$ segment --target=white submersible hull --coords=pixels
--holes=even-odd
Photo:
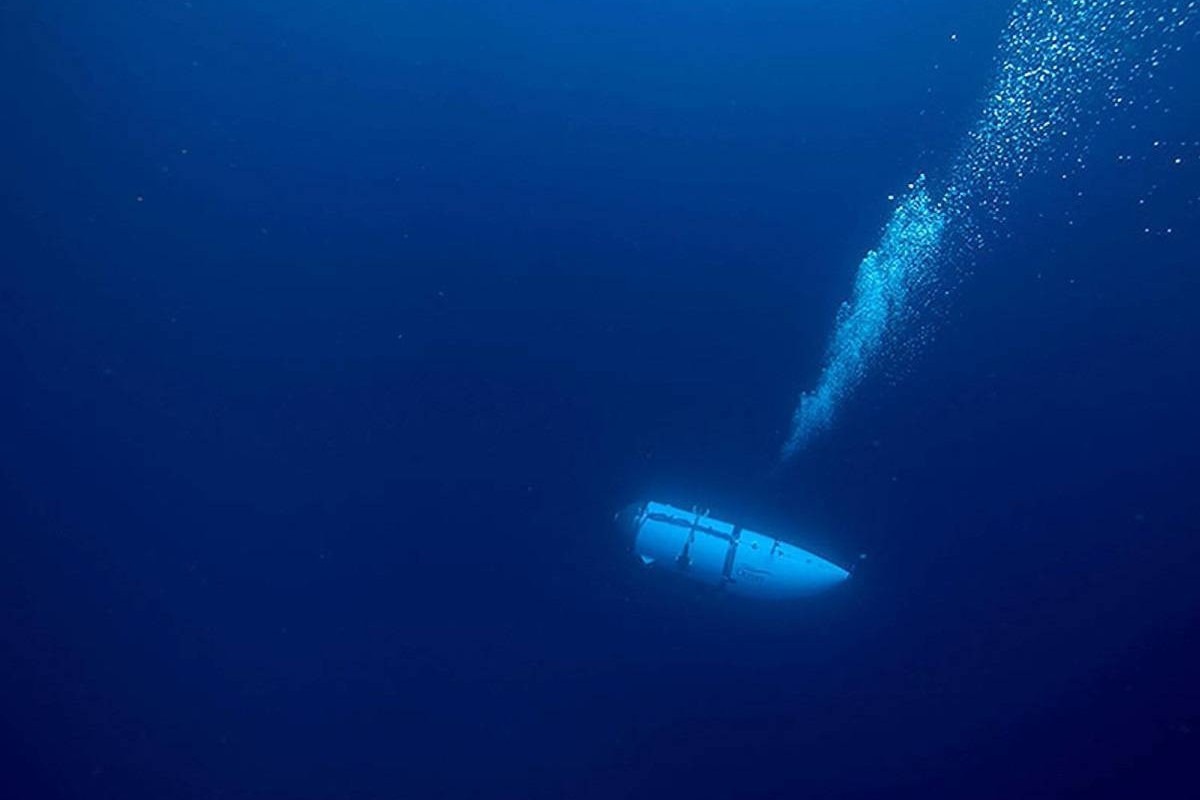
[[[785,598],[809,596],[834,587],[849,578],[849,571],[803,549],[770,536],[709,517],[706,512],[687,511],[654,501],[630,506],[617,517],[632,534],[634,551],[644,564],[668,568],[703,583],[720,587],[740,595],[765,598]]]

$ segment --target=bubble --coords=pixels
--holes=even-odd
[[[1086,132],[1106,121],[1105,115],[1129,106],[1134,84],[1152,77],[1165,53],[1179,50],[1168,39],[1197,14],[1197,3],[1134,2],[1130,0],[1023,0],[1015,6],[1000,40],[993,77],[974,125],[966,133],[958,157],[951,163],[940,198],[935,201],[923,176],[911,185],[883,230],[880,244],[860,263],[851,298],[840,308],[816,387],[801,395],[782,454],[788,460],[832,425],[842,404],[873,370],[910,353],[930,336],[927,328],[912,325],[919,311],[949,293],[931,291],[954,253],[980,246],[1001,222],[1014,186],[1049,161],[1073,163],[1073,169],[1085,168]]]
[[[785,459],[801,449],[813,436],[829,427],[838,404],[860,383],[884,344],[886,331],[902,326],[913,308],[912,297],[926,287],[941,244],[946,221],[944,214],[932,204],[922,175],[912,186],[912,191],[900,202],[885,229],[878,249],[869,252],[860,264],[851,300],[840,309],[825,365],[816,390],[802,396],[794,416],[791,434],[784,448]]]

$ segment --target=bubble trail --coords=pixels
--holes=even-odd
[[[1014,185],[1049,159],[1083,158],[1082,133],[1105,119],[1107,112],[1130,105],[1128,94],[1136,83],[1151,77],[1163,58],[1182,47],[1175,41],[1197,14],[1197,3],[1139,2],[1135,0],[1020,0],[1000,40],[995,74],[976,123],[967,133],[938,200],[934,202],[923,176],[911,185],[883,230],[880,243],[860,263],[851,298],[840,308],[816,387],[801,395],[782,454],[784,461],[793,457],[832,425],[841,406],[872,371],[913,343],[908,334],[916,314],[933,305],[938,274],[954,256],[982,243],[985,231],[1000,221]]]
[[[913,307],[910,299],[924,287],[936,262],[946,223],[945,215],[931,203],[923,178],[913,184],[909,194],[896,209],[885,229],[878,249],[868,253],[859,266],[852,297],[839,311],[827,359],[816,389],[802,396],[794,417],[791,435],[784,449],[785,456],[794,453],[814,435],[830,426],[837,406],[860,382],[886,340],[885,333],[902,325]]]

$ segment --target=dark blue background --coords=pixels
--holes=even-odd
[[[833,314],[890,211],[886,198],[921,170],[944,170],[978,106],[1009,4],[925,1],[754,2],[104,2],[6,3],[1,64],[4,265],[0,274],[0,527],[0,731],[6,796],[59,798],[710,797],[1120,797],[1187,786],[1200,751],[1198,470],[1196,273],[1200,48],[1191,38],[1145,96],[1162,104],[1120,115],[1092,141],[1089,169],[1027,181],[1008,221],[945,307],[936,340],[902,370],[867,382],[828,437],[784,471],[773,469],[795,395],[815,378]],[[610,523],[613,510],[638,497],[711,505],[719,515],[784,532],[844,562],[871,555],[846,590],[805,604],[767,606],[712,596],[637,567]]]

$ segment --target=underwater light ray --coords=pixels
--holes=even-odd
[[[934,201],[923,176],[911,185],[882,232],[880,244],[860,262],[851,298],[839,310],[816,387],[800,396],[781,455],[786,462],[832,425],[841,407],[871,372],[913,343],[909,333],[914,317],[933,304],[938,274],[969,248],[981,244],[987,224],[999,222],[1014,184],[1036,169],[1042,159],[1071,155],[1087,122],[1100,120],[1102,110],[1130,105],[1125,93],[1134,81],[1150,76],[1163,57],[1180,47],[1170,42],[1197,14],[1197,3],[1135,2],[1131,0],[1021,0],[1014,9],[999,44],[995,74],[976,123],[966,134],[959,156],[952,163],[940,199]]]

